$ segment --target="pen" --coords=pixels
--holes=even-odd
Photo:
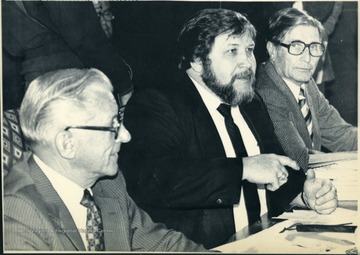
[[[313,224],[308,224],[296,223],[288,227],[279,232],[282,233],[287,230],[295,230],[299,232],[337,232],[354,233],[357,226],[346,226],[352,224],[352,222],[347,222],[349,223],[345,223],[333,225]]]
[[[340,225],[330,225],[310,224],[302,224],[300,225],[296,225],[296,231],[301,232],[339,232],[350,233],[354,233],[357,226],[349,226],[338,224]]]

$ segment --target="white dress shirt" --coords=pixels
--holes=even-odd
[[[292,81],[286,78],[283,78],[284,81],[294,96],[297,101],[298,102],[299,102],[300,88],[300,86],[296,84]]]
[[[85,247],[87,247],[86,228],[87,208],[80,204],[82,198],[84,193],[84,189],[79,186],[65,177],[58,173],[47,165],[38,157],[34,153],[34,159],[40,168],[49,180],[53,187],[60,197],[66,206],[70,213],[72,217],[79,232]],[[68,231],[74,231],[73,229]]]
[[[217,110],[217,108],[222,102],[218,96],[208,89],[203,87],[190,77],[198,91],[214,122],[222,142],[227,158],[235,158],[236,156],[235,152],[225,125],[224,118]],[[257,142],[252,132],[243,117],[237,106],[231,107],[231,114],[240,131],[248,156],[252,156],[260,154],[260,150]],[[248,225],[248,219],[243,194],[243,190],[241,190],[240,204],[234,205],[234,219],[236,232],[237,232]],[[258,191],[261,207],[261,215],[265,214],[267,210],[265,190],[263,185],[258,185]]]

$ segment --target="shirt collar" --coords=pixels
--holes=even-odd
[[[216,95],[209,89],[207,89],[202,86],[196,81],[191,77],[189,76],[199,93],[203,101],[207,108],[208,109],[212,111],[216,111],[217,107],[222,103],[223,103],[220,98]]]
[[[282,77],[282,78],[294,96],[297,101],[299,101],[300,87],[300,86],[296,84],[292,81],[289,79]]]
[[[57,172],[47,165],[38,157],[34,154],[34,159],[35,161],[46,176],[49,180],[55,190],[66,205],[69,203],[74,203],[79,204],[82,198],[85,190],[78,185]]]

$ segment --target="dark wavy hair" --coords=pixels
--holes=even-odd
[[[318,29],[320,37],[323,42],[327,40],[327,36],[323,26],[318,20],[304,12],[294,8],[286,8],[278,11],[269,19],[266,37],[266,41],[281,41],[284,37],[288,31],[289,31],[294,27],[300,25],[306,25],[314,27]]]
[[[205,9],[198,12],[189,20],[185,23],[178,37],[178,43],[177,48],[180,59],[178,68],[182,70],[187,70],[190,66],[190,62],[194,61],[194,59],[199,58],[203,61],[205,60],[210,52],[216,36],[225,33],[230,33],[230,35],[241,35],[248,31],[254,41],[256,36],[256,30],[244,15],[234,11],[225,9]]]

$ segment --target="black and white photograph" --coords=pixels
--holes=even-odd
[[[2,200],[2,253],[74,252],[157,253],[195,253],[306,254],[359,254],[360,240],[358,205],[360,194],[358,158],[358,1],[179,1],[37,0],[1,0],[1,52]]]

